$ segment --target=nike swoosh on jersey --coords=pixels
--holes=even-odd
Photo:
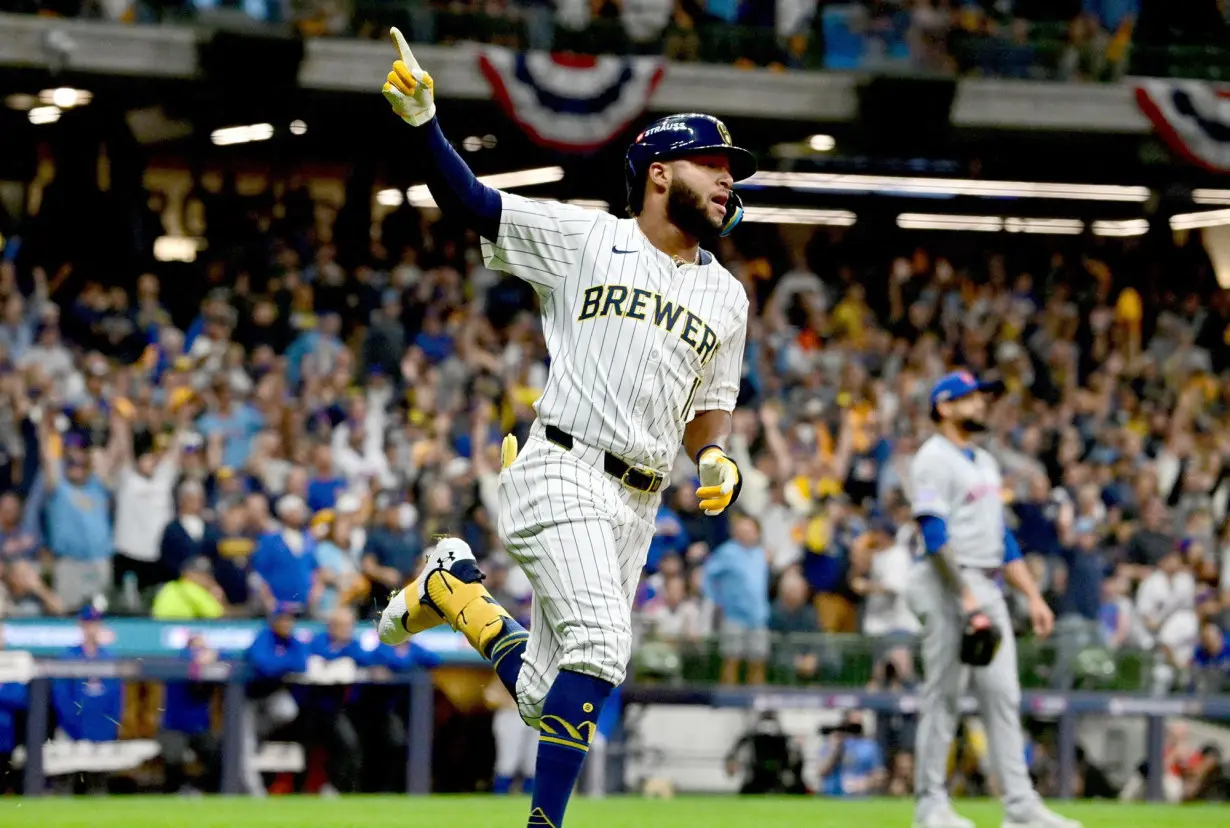
[[[634,250],[622,250],[612,245],[612,252],[618,254],[629,254],[639,252]]]

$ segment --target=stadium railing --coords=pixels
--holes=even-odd
[[[51,680],[58,678],[117,678],[127,681],[200,681],[223,685],[222,793],[241,794],[241,752],[243,717],[248,671],[242,663],[224,661],[198,667],[178,658],[102,660],[37,659],[28,675],[16,679],[29,681],[30,697],[25,736],[25,794],[38,795],[45,791],[45,756]],[[1155,696],[1132,692],[1056,692],[1028,690],[1022,694],[1022,713],[1058,723],[1061,796],[1071,797],[1076,757],[1076,726],[1079,715],[1091,714],[1146,717],[1147,721],[1148,798],[1162,799],[1163,757],[1166,718],[1180,716],[1230,721],[1230,695],[1200,696],[1189,695]],[[855,710],[909,714],[918,712],[919,698],[915,692],[878,692],[844,686],[780,687],[717,686],[710,684],[656,685],[633,681],[623,687],[624,705],[669,704],[752,710],[800,709]],[[431,674],[423,669],[395,675],[361,669],[354,674],[354,684],[402,684],[408,686],[406,788],[411,795],[431,792],[434,691]],[[607,754],[617,764],[628,755],[622,723],[617,729]],[[976,713],[977,704],[973,696],[962,699],[962,711]],[[301,675],[288,678],[290,683],[314,683]],[[623,779],[617,768],[611,777]]]
[[[874,638],[858,634],[799,633],[773,635],[767,672],[769,683],[778,686],[801,686],[818,685],[862,688],[881,675],[877,668],[891,648],[905,647],[914,655],[915,675],[921,675],[917,644],[907,637]],[[1127,648],[1112,651],[1099,647],[1082,648],[1070,668],[1070,682],[1060,684],[1055,677],[1059,653],[1054,641],[1027,639],[1017,641],[1021,687],[1028,689],[1049,689],[1068,686],[1090,690],[1142,691],[1149,687],[1156,656],[1154,652]],[[717,682],[721,668],[720,641],[716,636],[685,642],[659,640],[650,635],[642,638],[635,653],[632,672],[639,680],[696,683]],[[800,673],[793,660],[799,655],[814,656],[814,668]]]
[[[249,671],[241,662],[220,661],[212,664],[195,666],[181,658],[109,660],[36,659],[28,677],[29,697],[24,744],[24,792],[27,797],[46,793],[45,752],[50,744],[58,748],[57,742],[47,743],[51,680],[61,678],[114,678],[126,681],[191,681],[218,684],[223,687],[223,712],[221,793],[243,794],[241,776],[243,715]],[[425,794],[431,791],[431,766],[434,711],[434,690],[430,673],[422,668],[400,673],[360,668],[354,674],[353,685],[408,685],[406,787],[410,794]],[[306,676],[287,677],[289,684],[318,684]]]

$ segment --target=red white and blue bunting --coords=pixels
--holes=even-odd
[[[568,152],[589,152],[605,146],[642,114],[665,74],[665,61],[655,57],[588,56],[539,52],[520,53],[498,47],[484,47],[479,55],[479,68],[490,84],[494,98],[504,111],[536,142],[546,147]]]
[[[1221,89],[1204,81],[1145,79],[1137,81],[1136,97],[1139,108],[1152,123],[1157,134],[1175,151],[1192,162],[1208,169],[1220,172],[1230,172],[1230,90]]]

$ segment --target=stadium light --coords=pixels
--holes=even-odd
[[[193,262],[203,245],[201,239],[179,236],[162,236],[155,239],[154,244],[154,256],[156,260],[163,262]]]
[[[1079,219],[1035,218],[1008,217],[1003,220],[1005,232],[1018,233],[1058,235],[1078,235],[1084,231],[1084,223]]]
[[[1194,189],[1192,192],[1192,201],[1198,204],[1209,204],[1230,205],[1230,190],[1220,189]]]
[[[981,232],[1001,232],[1055,235],[1076,235],[1084,231],[1084,224],[1080,219],[1011,217],[935,214],[902,213],[897,217],[897,226],[904,229],[964,231]]]
[[[1144,235],[1148,232],[1149,224],[1146,219],[1113,220],[1094,220],[1091,226],[1094,236],[1111,237],[1131,237]]]
[[[35,107],[29,110],[28,117],[31,124],[40,125],[54,123],[59,120],[62,111],[57,107],[53,105]]]
[[[222,128],[215,130],[211,133],[211,142],[218,146],[232,145],[267,140],[273,136],[274,132],[273,125],[266,123]]]
[[[1145,202],[1150,196],[1149,188],[1141,186],[1097,185],[1057,183],[892,176],[881,176],[827,173],[761,171],[738,186],[752,187],[783,187],[804,191],[837,192],[851,194],[881,194],[912,197],[943,197],[970,196],[988,198],[1023,198],[1131,202]]]
[[[750,206],[745,208],[743,221],[755,223],[764,223],[784,225],[804,225],[849,227],[856,223],[858,217],[853,212],[842,210],[825,210],[821,209],[768,206]]]
[[[828,152],[834,150],[836,143],[834,137],[830,135],[819,134],[808,137],[808,145],[810,149],[816,152]]]
[[[381,190],[377,192],[376,197],[377,204],[388,207],[400,207],[404,200],[402,192],[397,189],[390,188]]]
[[[37,96],[23,93],[15,93],[8,95],[5,99],[5,103],[8,108],[18,111],[27,111],[35,107],[38,102]]]
[[[1170,227],[1175,231],[1196,229],[1207,227],[1221,226],[1230,224],[1230,209],[1225,210],[1207,211],[1174,215],[1170,219]]]
[[[558,166],[552,166],[481,176],[477,179],[491,188],[508,189],[558,182],[564,177],[564,170]],[[411,205],[418,208],[434,208],[436,204],[425,184],[411,186],[405,194]]]
[[[40,102],[47,105],[54,105],[61,109],[67,109],[88,104],[92,99],[92,93],[86,90],[81,90],[68,87],[59,87],[41,90],[38,97]]]

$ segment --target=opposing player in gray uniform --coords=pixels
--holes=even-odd
[[[960,371],[943,376],[931,390],[931,415],[938,429],[920,448],[912,462],[913,513],[920,526],[927,553],[917,563],[907,595],[910,607],[923,622],[923,658],[925,681],[916,749],[916,795],[915,828],[974,828],[973,822],[954,813],[946,788],[950,749],[958,722],[960,697],[968,680],[972,683],[986,731],[991,764],[1002,790],[1005,815],[1002,828],[1080,828],[1080,824],[1048,810],[1034,790],[1027,770],[1019,714],[1021,698],[1016,647],[1007,606],[999,583],[1001,579],[1027,596],[1032,627],[1039,636],[1049,636],[1055,622],[1023,560],[1017,543],[1005,525],[1001,495],[1002,483],[996,460],[972,442],[972,436],[985,430],[986,392],[992,389],[968,372]],[[983,667],[969,667],[961,662],[964,630],[984,629],[993,624],[1003,639]]]

